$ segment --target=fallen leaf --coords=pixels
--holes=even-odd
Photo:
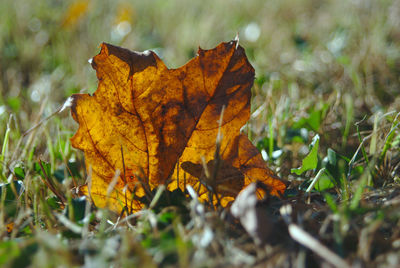
[[[12,223],[9,223],[6,225],[7,233],[11,233],[13,230],[14,226],[14,222],[10,222]]]
[[[248,61],[243,48],[235,41],[220,44],[212,50],[198,50],[198,55],[185,65],[177,69],[168,69],[157,55],[153,51],[135,52],[105,43],[101,44],[101,52],[92,59],[92,66],[96,71],[99,82],[97,91],[92,95],[86,94],[74,94],[71,110],[72,116],[79,124],[79,129],[71,139],[72,146],[85,152],[86,166],[90,177],[90,187],[80,188],[85,194],[89,194],[96,205],[102,207],[109,205],[112,209],[119,211],[126,206],[130,211],[140,209],[143,205],[137,198],[161,184],[168,184],[168,189],[184,188],[188,184],[192,185],[202,199],[208,199],[208,188],[201,180],[202,176],[200,166],[204,162],[211,166],[214,159],[218,130],[223,134],[220,146],[220,158],[223,163],[216,182],[227,196],[219,196],[221,202],[224,206],[233,199],[242,188],[258,179],[268,185],[273,195],[281,195],[287,186],[266,165],[257,149],[239,129],[249,120],[251,91],[254,78],[254,70]],[[107,189],[118,169],[120,175],[111,194],[107,194]],[[233,177],[224,180],[224,172],[230,172]],[[222,122],[219,120],[223,107],[225,107]]]
[[[210,160],[205,167],[200,164],[195,164],[191,162],[183,162],[180,167],[186,172],[187,172],[194,177],[200,179],[204,184],[209,186],[211,191],[214,190],[226,197],[229,196],[235,197],[237,194],[243,187],[244,179],[244,175],[239,169],[228,164],[227,165],[225,161],[221,160],[221,164],[217,166],[214,160]],[[213,179],[212,174],[217,174]],[[207,176],[206,172],[211,173]]]

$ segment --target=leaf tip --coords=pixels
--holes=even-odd
[[[64,109],[68,107],[70,107],[72,116],[75,121],[79,123],[77,115],[78,115],[77,108],[79,100],[80,99],[84,97],[82,96],[88,95],[89,97],[89,94],[72,94],[74,95],[70,96],[64,104],[62,109]]]

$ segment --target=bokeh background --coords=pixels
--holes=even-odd
[[[39,0],[35,1],[17,0],[2,0],[0,6],[0,136],[4,136],[7,123],[19,131],[11,133],[10,145],[37,121],[55,111],[71,94],[79,92],[93,93],[97,86],[96,74],[87,61],[99,52],[99,43],[106,42],[139,51],[152,49],[172,68],[177,68],[196,55],[197,47],[212,48],[222,41],[229,41],[239,34],[240,41],[256,71],[253,102],[252,131],[249,135],[256,139],[273,133],[279,148],[288,145],[288,150],[295,154],[298,150],[287,141],[289,127],[314,113],[319,113],[320,121],[307,128],[329,138],[331,147],[344,153],[349,144],[346,141],[356,122],[377,112],[398,111],[400,104],[400,1],[393,0],[371,1],[268,0],[225,1],[219,0],[189,1],[180,0],[120,1],[87,0],[83,1]],[[77,127],[68,114],[64,113],[51,120],[46,136],[57,135],[71,136]],[[37,149],[44,142],[42,153],[46,154],[47,147],[46,142],[37,139]],[[372,119],[360,129],[372,129]]]

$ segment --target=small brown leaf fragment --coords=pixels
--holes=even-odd
[[[87,94],[73,94],[72,116],[79,124],[79,129],[71,139],[72,146],[84,151],[87,171],[91,170],[91,197],[97,206],[103,207],[110,203],[112,209],[119,211],[126,207],[131,211],[140,209],[143,205],[136,198],[145,195],[144,186],[153,189],[159,185],[171,181],[168,186],[170,190],[178,188],[184,189],[185,183],[191,184],[195,189],[199,189],[200,198],[207,199],[207,189],[201,185],[199,166],[204,158],[206,163],[212,163],[214,159],[216,138],[219,130],[223,136],[220,146],[224,171],[219,172],[220,176],[217,180],[222,195],[228,194],[223,204],[233,200],[236,195],[243,187],[256,180],[260,180],[269,185],[272,194],[280,195],[287,186],[265,165],[259,152],[245,136],[240,134],[240,128],[249,120],[251,91],[254,78],[254,70],[248,61],[243,48],[234,41],[220,44],[212,50],[199,49],[198,55],[185,65],[177,69],[168,69],[154,52],[134,52],[104,43],[99,54],[93,58],[92,65],[95,70],[99,81],[97,90],[92,96]],[[120,177],[109,197],[112,201],[106,201],[108,186],[118,169]],[[223,180],[225,170],[233,171],[234,179]],[[181,164],[186,162],[196,168],[184,169]],[[224,106],[225,110],[222,122],[218,122]],[[82,188],[83,192],[88,193],[88,188]]]
[[[232,214],[235,218],[239,219],[242,225],[248,233],[253,239],[257,245],[261,245],[267,241],[271,234],[271,232],[274,228],[273,223],[264,207],[259,205],[263,201],[258,198],[259,195],[260,188],[263,185],[259,182],[249,184],[246,188],[242,190],[236,198],[231,207],[230,210]]]

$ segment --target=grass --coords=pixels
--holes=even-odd
[[[288,232],[288,225],[295,224],[315,238],[349,264],[371,267],[400,265],[400,156],[399,152],[400,70],[400,5],[396,0],[374,1],[292,1],[286,0],[210,1],[109,1],[94,0],[75,5],[71,2],[43,0],[35,1],[8,0],[0,2],[0,139],[1,143],[0,166],[1,193],[0,206],[0,265],[7,267],[64,267],[90,265],[102,267],[160,266],[203,267],[232,266],[321,266],[329,261],[295,240]],[[87,60],[96,54],[100,43],[107,42],[136,50],[154,49],[170,67],[179,67],[196,54],[197,46],[212,48],[221,42],[233,39],[237,33],[256,72],[252,103],[252,116],[244,130],[258,147],[270,166],[282,177],[291,182],[283,200],[270,200],[266,209],[270,212],[274,234],[263,246],[256,245],[238,221],[232,219],[227,210],[216,210],[180,192],[159,194],[150,208],[122,219],[105,209],[91,208],[85,199],[75,196],[74,187],[85,182],[84,154],[71,148],[69,139],[78,128],[66,110],[42,121],[58,109],[73,92],[94,92],[97,86],[96,77]],[[278,208],[288,204],[292,207],[291,222],[286,223]],[[312,189],[307,190],[317,173],[323,169]],[[312,140],[318,133],[320,141],[310,146]],[[302,172],[292,173],[292,169],[302,167]]]

